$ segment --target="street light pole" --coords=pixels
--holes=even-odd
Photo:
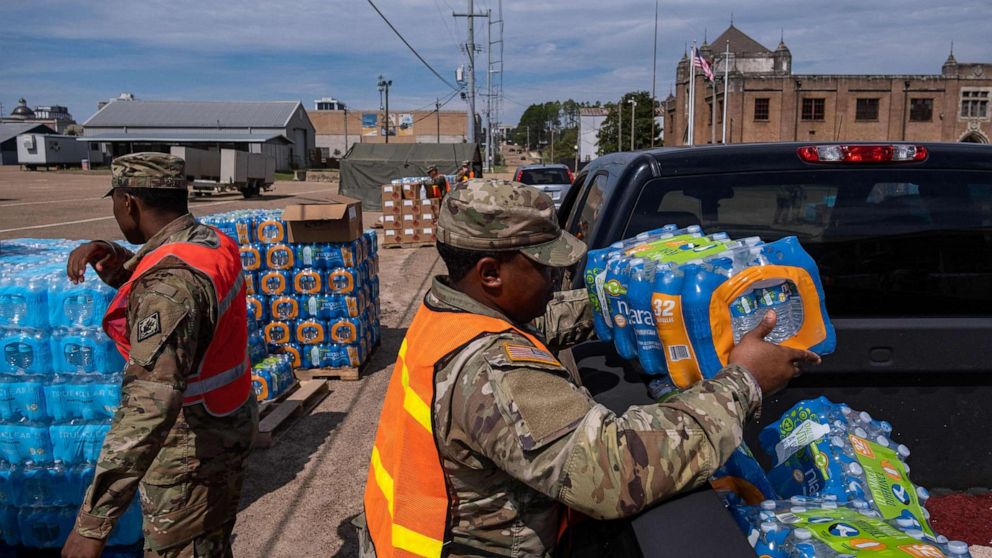
[[[389,89],[392,84],[392,80],[385,80],[383,76],[380,73],[378,80],[378,90],[385,95],[385,143],[389,144]]]
[[[636,99],[629,99],[629,103],[631,104],[631,119],[630,132],[631,138],[630,147],[632,152],[635,148],[635,136],[634,132],[635,126],[635,111],[637,103]]]

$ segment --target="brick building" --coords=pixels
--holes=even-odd
[[[696,69],[694,144],[720,143],[722,138],[724,98],[729,99],[727,107],[727,143],[791,141],[962,141],[988,143],[992,135],[992,108],[992,63],[961,63],[951,52],[937,75],[801,75],[792,73],[792,54],[782,40],[775,50],[768,49],[732,25],[711,44],[703,43],[700,54],[710,61],[716,76],[715,83],[708,82]],[[675,93],[664,101],[666,114],[665,146],[685,145],[687,141],[690,68],[688,54],[678,62]],[[729,95],[725,95],[723,79],[725,65],[728,61],[725,50],[729,43]]]
[[[328,107],[333,110],[309,110],[308,115],[316,130],[316,147],[320,148],[324,157],[342,157],[354,143],[384,143],[386,130],[384,112],[378,109],[350,109],[339,103],[334,105],[318,101],[314,104],[320,108]],[[460,143],[466,141],[467,113],[463,111],[414,111],[390,108],[389,143]]]

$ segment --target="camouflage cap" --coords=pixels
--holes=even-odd
[[[517,250],[536,262],[553,267],[565,267],[575,264],[586,252],[585,244],[558,226],[554,203],[548,195],[530,186],[507,180],[486,178],[482,179],[471,179],[445,197],[439,215],[436,234],[438,242],[462,249],[484,251],[504,251]]]
[[[170,154],[153,152],[142,152],[125,155],[114,159],[111,164],[112,176],[112,188],[104,197],[110,196],[115,188],[119,187],[140,188],[155,188],[178,189],[186,190],[187,186],[185,175],[185,161],[181,158]]]

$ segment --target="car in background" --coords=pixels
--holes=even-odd
[[[533,164],[518,167],[514,173],[514,180],[534,187],[548,194],[555,203],[556,209],[560,207],[562,202],[571,186],[574,177],[571,171],[565,164]]]

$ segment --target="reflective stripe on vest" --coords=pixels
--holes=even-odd
[[[445,541],[450,540],[449,496],[433,429],[433,406],[435,391],[435,366],[441,359],[486,333],[516,331],[544,350],[544,345],[533,336],[518,330],[506,321],[470,313],[433,310],[423,304],[415,317],[401,346],[385,398],[374,445],[364,499],[368,529],[378,558],[409,556],[433,557],[443,555]]]
[[[245,289],[238,247],[229,237],[214,229],[221,243],[217,248],[186,242],[164,244],[143,257],[134,271],[130,280],[121,287],[111,303],[103,320],[104,329],[127,361],[130,357],[130,333],[127,326],[127,302],[135,281],[168,256],[179,258],[192,268],[201,272],[209,278],[218,301],[216,325],[211,340],[195,373],[188,378],[184,398],[184,405],[202,404],[212,415],[223,416],[236,411],[247,401],[251,393],[250,364],[247,352],[247,311],[245,299]]]

